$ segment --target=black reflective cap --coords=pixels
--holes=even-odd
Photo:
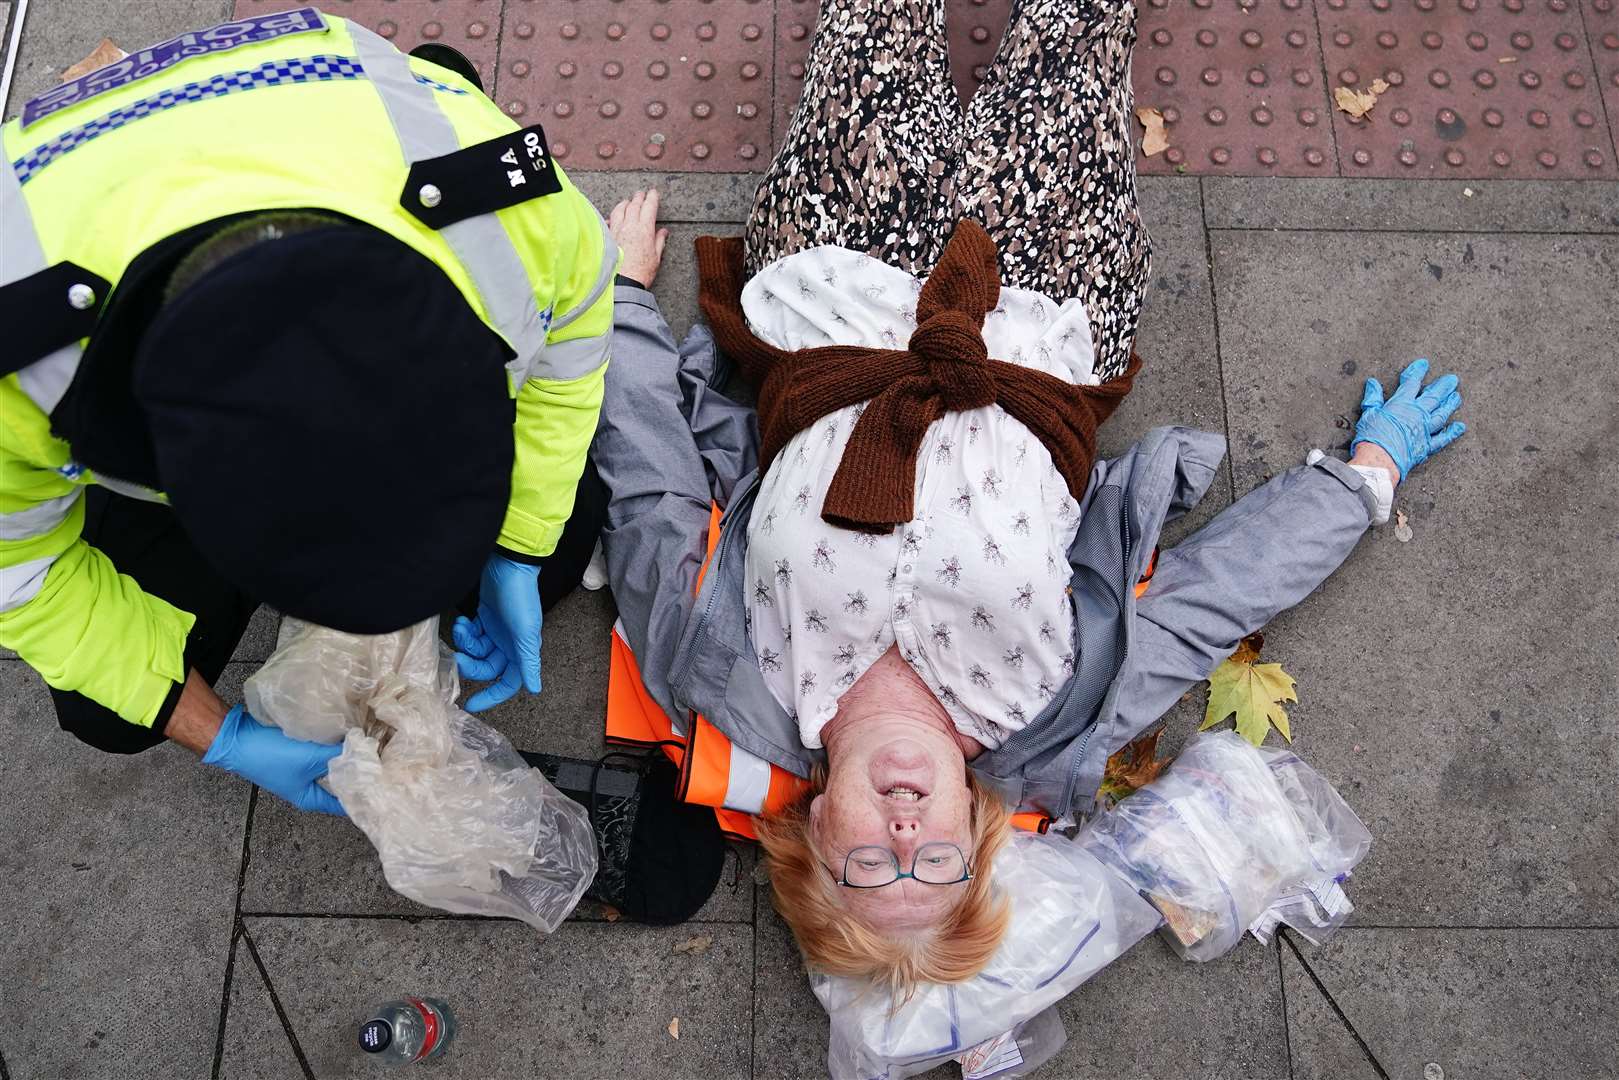
[[[515,412],[507,390],[507,345],[476,316],[459,290],[433,262],[380,230],[343,224],[261,243],[222,262],[163,307],[141,340],[133,373],[135,395],[147,416],[161,484],[190,539],[221,575],[286,614],[352,633],[389,633],[447,609],[474,584],[499,535],[510,493]]]

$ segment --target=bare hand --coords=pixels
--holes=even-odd
[[[608,218],[609,230],[622,254],[620,273],[650,288],[660,268],[668,233],[667,228],[658,228],[656,223],[660,197],[656,188],[638,192],[614,207]]]

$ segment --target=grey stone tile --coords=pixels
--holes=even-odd
[[[1612,573],[1619,467],[1610,450],[1619,430],[1619,366],[1594,360],[1611,354],[1619,327],[1612,301],[1619,292],[1619,237],[1214,233],[1223,356],[1240,492],[1297,462],[1310,445],[1343,446],[1350,435],[1333,417],[1353,417],[1366,374],[1392,378],[1408,357],[1431,355],[1437,369],[1460,372],[1470,433],[1412,476],[1396,495],[1415,536],[1402,545],[1389,528],[1373,532],[1318,594],[1271,625],[1265,653],[1296,676],[1301,703],[1290,708],[1299,751],[1338,786],[1369,826],[1375,845],[1349,889],[1366,923],[1472,925],[1613,924],[1619,911],[1619,872],[1589,852],[1611,850],[1619,831],[1611,780],[1619,771],[1619,680],[1613,650],[1619,631],[1619,579]]]
[[[9,53],[10,43],[10,23],[13,5],[10,0],[0,0],[0,69],[3,69],[4,60]],[[0,111],[3,111],[4,102],[0,100]]]
[[[538,695],[523,693],[479,715],[500,731],[519,749],[594,759],[603,752],[610,634],[617,612],[608,589],[592,592],[578,589],[547,613],[542,636],[542,692]]]
[[[664,173],[641,171],[568,171],[568,175],[605,217],[616,203],[637,191],[656,187],[660,193],[660,219],[672,223],[693,223],[746,220],[763,173]]]
[[[811,990],[799,951],[787,926],[771,905],[771,891],[768,884],[756,885],[757,897],[754,982],[754,1016],[753,1058],[755,1075],[773,1080],[813,1080],[826,1077],[829,1036],[828,1018]]]
[[[714,943],[700,955],[674,955],[672,946],[692,936],[693,929],[576,923],[545,939],[521,924],[498,922],[254,918],[247,923],[279,998],[316,1077],[346,1077],[362,1071],[354,1032],[377,1002],[405,993],[427,993],[448,1001],[458,1022],[454,1040],[433,1069],[436,1077],[544,1076],[548,1079],[613,1077],[706,1080],[747,1076],[749,1069],[749,989],[752,978],[752,928],[712,924],[701,929]],[[678,1016],[680,1038],[671,1038],[666,1025]]]
[[[211,1068],[223,975],[229,948],[248,788],[170,745],[131,757],[100,754],[59,731],[44,684],[20,662],[0,665],[0,815],[0,880],[4,880],[8,932],[0,935],[0,1009],[8,1018],[3,1044],[7,1069],[14,1080],[86,1080],[103,1077],[158,1078],[206,1076]]]
[[[103,38],[109,38],[128,52],[160,42],[186,31],[215,25],[231,17],[232,0],[165,0],[160,4],[136,4],[113,0],[31,0],[26,18],[12,88],[5,112],[6,119],[15,115],[26,101],[60,82],[62,72],[89,54]]]
[[[281,620],[280,613],[266,605],[261,605],[255,612],[233,654],[232,661],[260,663],[266,660],[274,653]]]
[[[1224,958],[1205,964],[1185,963],[1155,936],[1144,940],[1058,1005],[1069,1041],[1037,1075],[1082,1080],[1128,1077],[1135,1080],[1283,1080],[1289,1076],[1280,978],[1273,952],[1247,940]]]
[[[226,1020],[220,1080],[303,1080],[304,1074],[275,1009],[269,992],[245,942],[239,939],[236,945]]]
[[[1338,1080],[1380,1080],[1375,1066],[1332,1005],[1316,986],[1295,952],[1285,943],[1279,947],[1288,1025],[1288,1041],[1295,1080],[1333,1079]]]
[[[303,813],[274,797],[261,796],[255,809],[248,870],[244,882],[242,902],[244,912],[278,914],[435,916],[441,913],[399,895],[386,882],[373,847],[362,832],[347,821],[328,816]],[[727,862],[713,895],[693,920],[748,923],[752,918],[752,900],[745,883],[750,881],[754,856],[751,849],[736,847]],[[601,906],[586,899],[572,915],[575,920],[600,921],[606,916]],[[733,876],[744,885],[732,888]]]
[[[1129,397],[1101,430],[1100,447],[1104,454],[1119,454],[1153,426],[1182,425],[1225,434],[1225,420],[1215,333],[1215,316],[1197,179],[1181,178],[1145,178],[1139,183],[1142,211],[1152,241],[1153,266],[1136,347],[1144,366]],[[1165,544],[1176,542],[1230,502],[1229,480],[1222,474],[1198,509],[1166,530]]]
[[[699,236],[733,236],[741,234],[742,225],[739,219],[672,225],[666,246],[664,263],[653,289],[662,311],[679,341],[698,317],[698,282],[693,241]]]
[[[1553,1076],[1611,1078],[1619,1074],[1612,1033],[1619,1028],[1619,932],[1611,930],[1422,930],[1358,929],[1351,927],[1317,950],[1303,945],[1305,959],[1388,1076],[1399,1078],[1433,1076],[1487,1080]],[[1295,1035],[1293,1044],[1297,1077],[1360,1076],[1336,1070],[1354,1059],[1341,1053],[1341,1043],[1324,1045]],[[1292,1030],[1312,1024],[1320,1012],[1319,991],[1297,965],[1285,973]]]
[[[1450,230],[1496,232],[1619,232],[1619,182],[1392,180],[1317,178],[1209,177],[1203,181],[1210,228],[1396,230]]]

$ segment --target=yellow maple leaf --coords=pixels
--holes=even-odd
[[[1287,739],[1291,741],[1290,722],[1281,702],[1297,702],[1294,679],[1275,663],[1258,663],[1258,645],[1246,638],[1236,652],[1211,674],[1208,705],[1200,730],[1207,730],[1235,714],[1237,733],[1256,746],[1262,744],[1272,725]]]

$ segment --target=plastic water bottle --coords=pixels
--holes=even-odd
[[[442,1053],[455,1032],[455,1020],[449,1006],[441,999],[406,996],[401,999],[383,1003],[374,1012],[373,1018],[363,1024],[359,1032],[359,1042],[361,1049],[385,1065],[403,1065],[421,1061]]]

